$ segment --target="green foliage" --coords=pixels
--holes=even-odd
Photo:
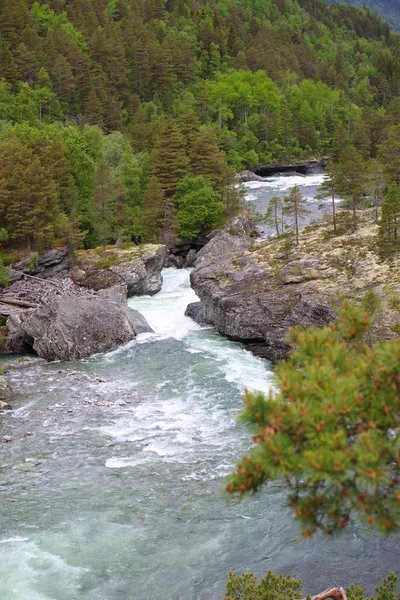
[[[380,253],[384,256],[389,256],[396,252],[400,251],[400,185],[393,184],[386,193],[385,198],[382,204],[382,215],[379,227],[379,233],[378,244]]]
[[[382,532],[391,532],[398,528],[400,520],[400,454],[400,433],[397,426],[400,406],[400,339],[378,343],[369,348],[362,340],[369,326],[368,316],[361,309],[347,304],[334,325],[320,329],[292,330],[289,340],[294,349],[288,361],[279,364],[276,369],[277,385],[280,391],[266,398],[261,394],[246,393],[243,421],[249,425],[256,445],[249,456],[242,460],[228,482],[227,491],[240,497],[247,492],[257,490],[263,483],[282,477],[288,491],[288,502],[303,527],[303,535],[309,536],[318,529],[330,534],[344,528],[355,515]]]
[[[258,582],[256,577],[251,573],[245,573],[241,575],[237,575],[231,572],[229,574],[229,579],[227,583],[226,594],[224,600],[300,600],[301,594],[302,584],[300,580],[292,579],[290,576],[276,575],[270,571]]]
[[[256,577],[251,573],[246,573],[239,575],[230,572],[224,600],[297,600],[301,599],[302,581],[293,579],[289,576],[277,575],[269,571],[258,583]],[[394,573],[390,573],[375,590],[374,596],[370,597],[365,596],[364,591],[361,587],[352,585],[346,589],[346,592],[348,600],[400,600],[400,595],[398,589],[398,578]]]
[[[202,176],[198,177],[184,177],[176,187],[174,198],[174,202],[177,208],[176,217],[179,224],[179,233],[182,238],[187,239],[193,239],[202,231],[211,229],[217,226],[223,211],[223,205],[212,187]]]

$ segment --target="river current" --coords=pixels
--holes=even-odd
[[[244,387],[268,391],[274,383],[270,365],[209,329],[201,328],[183,314],[187,304],[197,299],[190,287],[188,271],[165,269],[163,290],[155,296],[131,299],[129,304],[143,313],[155,331],[111,353],[75,363],[57,363],[11,372],[23,399],[15,403],[13,411],[0,417],[0,438],[11,435],[12,441],[0,444],[0,600],[223,600],[228,571],[253,571],[260,576],[269,569],[302,577],[307,591],[317,592],[333,584],[361,583],[369,589],[400,562],[393,540],[381,540],[357,526],[338,539],[318,537],[305,541],[284,502],[284,493],[278,481],[242,503],[228,502],[223,493],[223,479],[252,441],[246,430],[236,420]],[[265,184],[265,194],[271,193],[271,184]]]

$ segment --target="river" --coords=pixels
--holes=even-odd
[[[0,437],[12,435],[12,441],[0,444],[0,600],[223,600],[228,571],[253,571],[259,576],[269,569],[302,577],[307,591],[318,592],[334,583],[362,583],[370,588],[399,563],[394,540],[383,540],[367,533],[362,527],[355,527],[336,540],[317,536],[310,540],[300,537],[298,527],[284,503],[284,493],[278,481],[259,494],[240,503],[229,503],[223,494],[223,477],[231,470],[237,458],[249,448],[250,435],[236,420],[244,387],[268,391],[273,383],[270,365],[207,328],[201,328],[183,314],[188,303],[197,300],[189,286],[189,271],[166,269],[163,290],[155,296],[131,299],[129,304],[143,313],[156,333],[143,335],[116,351],[74,363],[56,363],[14,371],[11,376],[24,399],[15,403],[13,412],[1,416]]]

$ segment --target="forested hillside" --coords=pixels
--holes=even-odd
[[[329,6],[321,0],[51,0],[47,3],[28,0],[2,0],[0,14],[0,203],[1,235],[9,247],[42,248],[67,239],[73,248],[83,241],[88,248],[109,242],[160,240],[172,244],[177,237],[190,238],[217,225],[237,209],[239,199],[233,175],[238,170],[273,161],[295,161],[339,151],[345,142],[354,144],[366,160],[375,156],[390,127],[400,123],[400,38],[375,14],[343,5]]]
[[[379,15],[390,25],[390,27],[396,30],[400,30],[400,4],[399,0],[343,0],[348,4],[353,6],[362,8],[365,7]],[[329,0],[333,3],[339,3],[335,0]]]

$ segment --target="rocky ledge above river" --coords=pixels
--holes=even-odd
[[[292,326],[324,326],[336,318],[335,308],[345,297],[359,299],[371,288],[381,297],[382,307],[372,335],[387,338],[396,336],[400,330],[400,259],[389,264],[380,260],[376,252],[377,225],[373,222],[373,211],[364,211],[360,216],[359,231],[355,234],[332,235],[332,225],[325,221],[306,227],[301,234],[299,247],[287,254],[284,240],[275,239],[257,243],[228,225],[199,254],[191,278],[192,285],[203,305],[189,306],[187,314],[200,321],[213,324],[221,334],[245,343],[253,352],[275,362],[288,356],[291,347],[286,343],[287,333]],[[345,220],[346,213],[339,213],[338,220]]]

